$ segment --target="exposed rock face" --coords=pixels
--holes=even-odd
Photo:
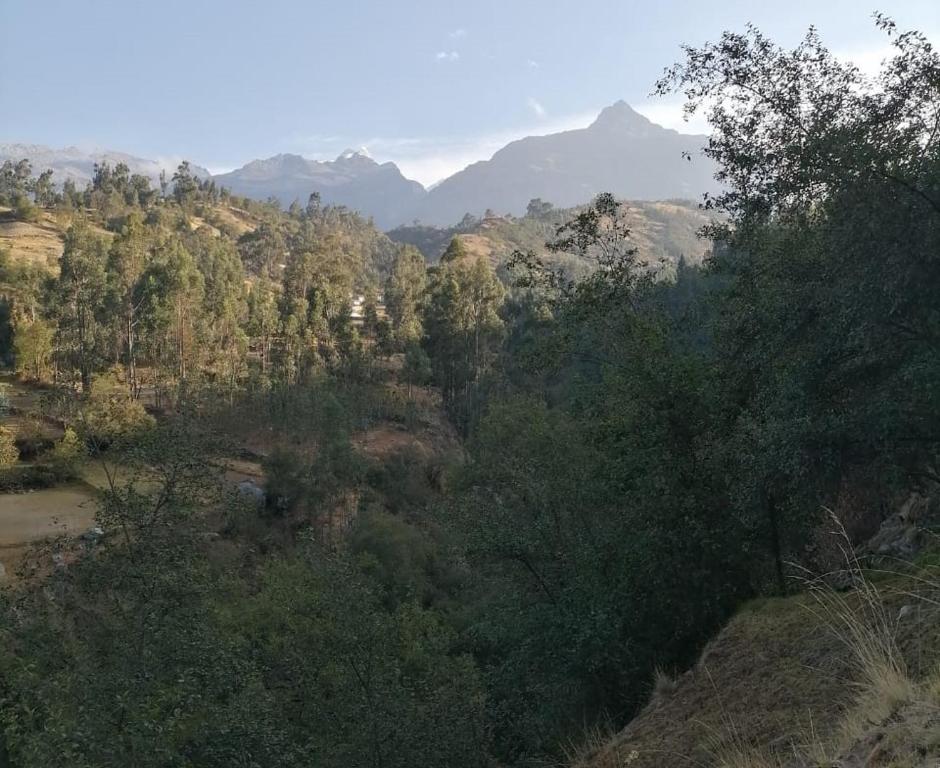
[[[906,499],[897,512],[888,517],[882,524],[878,532],[858,549],[858,555],[907,559],[914,557],[923,547],[929,538],[927,528],[932,518],[930,497],[914,492]]]

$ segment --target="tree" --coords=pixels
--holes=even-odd
[[[52,180],[53,172],[50,168],[41,173],[35,180],[33,184],[33,193],[36,204],[42,207],[51,207],[55,202],[55,194]]]
[[[474,407],[474,397],[494,355],[503,330],[503,324],[499,313],[505,294],[505,290],[486,259],[445,260],[430,276],[424,312],[425,345],[435,370],[435,377],[442,390],[444,400],[463,427],[467,426]]]
[[[925,476],[938,477],[940,403],[930,394],[940,370],[933,297],[940,286],[940,267],[933,255],[940,251],[940,139],[937,122],[940,99],[940,56],[920,32],[898,33],[890,19],[878,15],[877,26],[890,37],[895,53],[871,81],[853,66],[836,60],[812,29],[794,51],[781,50],[752,26],[741,34],[726,32],[717,44],[686,49],[686,59],[668,71],[657,87],[662,93],[680,89],[688,98],[687,112],[706,108],[714,129],[705,152],[717,161],[726,190],[708,203],[726,214],[730,223],[710,229],[720,243],[712,268],[727,283],[720,336],[727,400],[728,459],[742,513],[763,536],[776,564],[778,588],[783,589],[783,560],[800,546],[822,500],[833,501],[842,482],[856,474],[909,486]]]
[[[141,309],[145,302],[145,298],[140,289],[139,281],[147,265],[148,249],[147,237],[142,216],[133,211],[127,218],[121,231],[113,241],[109,251],[107,268],[109,289],[120,323],[123,340],[126,377],[131,396],[135,398],[139,396],[140,388],[137,375],[137,348],[135,344]]]
[[[461,260],[467,255],[467,251],[461,239],[456,235],[451,240],[441,257],[440,263],[448,263]]]
[[[95,368],[99,351],[99,325],[106,282],[105,264],[106,256],[104,243],[91,230],[85,221],[79,220],[68,229],[63,253],[59,261],[60,273],[57,285],[58,301],[58,329],[67,361],[77,370],[83,393],[90,390],[92,372]]]
[[[16,326],[14,341],[15,367],[18,374],[24,377],[38,381],[47,380],[50,370],[53,351],[54,331],[52,327],[42,319],[37,319],[20,323]]]
[[[180,383],[185,379],[194,359],[203,351],[197,345],[205,281],[191,254],[179,240],[172,240],[157,249],[151,262],[141,278],[141,293],[153,358]]]
[[[402,372],[408,386],[408,397],[412,397],[412,386],[424,386],[430,382],[432,374],[431,360],[419,344],[412,342],[406,348]]]
[[[191,201],[193,197],[199,189],[198,180],[193,174],[188,161],[183,160],[179,165],[173,175],[172,179],[174,187],[173,190],[174,197],[178,204],[185,207]]]
[[[287,246],[280,230],[271,224],[263,221],[256,229],[241,236],[238,241],[238,247],[244,267],[250,274],[264,276],[270,279],[275,279],[281,275],[281,265],[286,262]]]
[[[385,287],[385,301],[388,314],[391,320],[394,337],[403,349],[420,340],[422,333],[420,306],[427,284],[427,270],[424,258],[418,250],[411,246],[403,246],[397,255]]]
[[[266,376],[270,363],[272,340],[277,330],[279,319],[277,303],[277,292],[274,285],[269,279],[262,277],[254,283],[248,296],[248,309],[247,332],[258,341],[262,374]]]
[[[528,217],[537,219],[545,217],[553,211],[553,205],[549,202],[544,201],[540,198],[534,198],[529,201],[527,207],[526,216]]]

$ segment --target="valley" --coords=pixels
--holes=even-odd
[[[876,14],[879,66],[835,53],[862,39],[827,6],[811,9],[825,24],[784,45],[725,8],[560,7],[482,6],[456,20],[452,6],[417,10],[367,4],[356,13],[308,3],[247,10],[206,0],[179,18],[165,7],[0,8],[0,57],[18,52],[11,126],[41,141],[0,145],[0,768],[914,768],[935,768],[940,757],[940,155],[940,54],[927,33]],[[801,5],[761,8],[784,41]],[[75,145],[90,131],[107,145],[156,148],[152,157]],[[280,152],[224,172],[226,157],[264,157],[268,146]],[[40,28],[42,56],[21,48]],[[648,118],[625,102],[610,99],[631,92]],[[59,102],[29,99],[42,88]]]

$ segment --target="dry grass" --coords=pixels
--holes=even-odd
[[[841,593],[826,586],[824,580],[815,580],[807,584],[814,601],[808,608],[813,617],[824,623],[845,647],[855,668],[853,702],[845,709],[841,720],[825,739],[811,726],[807,736],[793,745],[798,765],[927,766],[926,761],[940,759],[940,664],[935,664],[930,674],[918,680],[911,674],[899,641],[900,618],[896,618],[896,609],[863,570],[847,542],[844,530],[839,529],[847,571],[856,587],[851,593]],[[726,768],[763,768],[779,765],[765,753],[743,742],[732,724],[728,729],[731,737],[714,752],[716,765]],[[940,580],[929,576],[881,572],[916,587],[895,590],[896,594],[935,606],[940,605],[933,595],[940,593]]]
[[[64,238],[61,229],[50,214],[44,213],[38,222],[30,223],[13,220],[9,215],[0,216],[0,249],[7,249],[14,260],[25,261],[47,267],[52,267],[61,254],[64,246]]]
[[[824,580],[818,579],[807,583],[815,604],[809,608],[843,644],[853,660],[857,673],[854,685],[856,693],[854,704],[846,713],[834,737],[833,746],[837,750],[860,740],[874,723],[884,722],[902,707],[918,699],[920,692],[912,678],[898,642],[898,622],[892,615],[885,598],[863,570],[849,543],[849,538],[837,517],[832,515],[850,581],[857,586],[851,593],[841,593],[827,586]]]
[[[615,734],[611,725],[608,723],[587,729],[580,740],[576,743],[569,744],[563,751],[564,757],[563,765],[569,768],[625,768],[635,763],[639,756],[636,750],[621,750],[615,742]]]
[[[652,698],[654,702],[660,702],[669,698],[674,695],[678,687],[678,683],[677,679],[660,668],[654,669],[653,684],[653,689]]]
[[[779,759],[757,748],[744,744],[737,743],[732,740],[719,743],[712,748],[713,764],[717,768],[781,768],[782,764]]]

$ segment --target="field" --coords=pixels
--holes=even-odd
[[[0,207],[0,249],[8,249],[14,259],[46,266],[52,265],[62,253],[64,241],[61,229],[52,214],[43,212],[36,223],[28,223],[14,220],[10,209]]]

